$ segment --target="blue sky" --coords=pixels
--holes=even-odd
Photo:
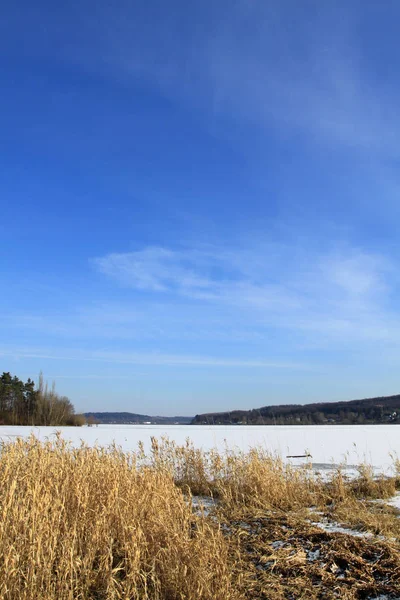
[[[40,370],[81,410],[123,410],[169,415],[261,406],[268,404],[347,399],[400,392],[400,336],[399,287],[400,98],[398,29],[400,5],[397,1],[281,0],[105,2],[17,2],[5,2],[0,28],[1,85],[0,353],[2,370],[36,378]]]

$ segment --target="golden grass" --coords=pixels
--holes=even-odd
[[[391,497],[398,486],[398,476],[376,478],[369,466],[361,465],[356,480],[347,480],[342,469],[337,469],[326,482],[308,466],[298,469],[259,448],[247,452],[201,452],[188,441],[182,448],[165,439],[153,440],[151,452],[124,453],[115,446],[105,449],[84,446],[74,450],[59,437],[52,442],[40,443],[34,437],[2,445],[0,456],[0,598],[7,600],[120,600],[212,600],[326,598],[366,598],[375,594],[400,594],[400,520],[396,511],[383,503],[370,500]],[[313,524],[320,517],[373,533],[374,537],[363,539],[322,531]],[[213,495],[217,502],[211,513],[193,514],[191,494]]]
[[[283,462],[281,458],[260,448],[255,448],[246,453],[238,451],[232,452],[227,449],[222,454],[214,450],[207,452],[194,448],[188,439],[185,446],[179,446],[167,439],[153,440],[152,447],[151,466],[156,469],[166,469],[180,488],[194,495],[210,495],[219,499],[220,503],[229,513],[233,510],[275,508],[287,510],[312,504],[315,495],[320,490],[321,484],[320,480],[311,469],[309,464],[299,469]]]
[[[42,444],[32,438],[27,441],[20,441],[3,446],[0,462],[0,599],[48,600],[79,599],[197,599],[202,598],[223,600],[237,597],[231,586],[226,543],[220,531],[206,520],[194,515],[167,471],[153,468],[136,469],[136,456],[123,454],[116,448],[106,449],[82,447],[73,451],[60,439]]]

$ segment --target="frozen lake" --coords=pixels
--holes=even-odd
[[[52,438],[56,431],[61,431],[63,437],[77,446],[83,439],[87,444],[107,446],[114,441],[125,450],[136,450],[140,440],[148,450],[152,436],[159,437],[165,436],[179,444],[184,444],[188,436],[196,447],[206,450],[213,448],[223,449],[227,446],[231,449],[247,450],[252,447],[261,446],[284,457],[311,453],[313,465],[322,468],[331,464],[346,461],[349,466],[365,461],[381,471],[389,472],[392,464],[391,455],[400,456],[400,425],[332,426],[221,426],[110,425],[101,425],[91,427],[18,427],[0,426],[0,440],[12,440],[19,436],[25,437],[33,433],[40,439]],[[291,462],[301,463],[304,459],[296,459]]]

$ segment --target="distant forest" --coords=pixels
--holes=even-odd
[[[367,424],[400,423],[400,395],[385,397],[380,397],[358,400],[327,403],[318,403],[302,405],[287,405],[267,406],[257,409],[247,410],[236,410],[228,412],[199,414],[192,420],[192,424],[243,424],[266,425],[311,425],[334,424]]]
[[[83,415],[87,420],[87,421],[92,423],[113,424],[190,424],[194,417],[181,417],[183,416],[168,417],[152,416],[127,412],[88,412]]]
[[[166,424],[249,425],[282,425],[367,424],[400,423],[400,395],[339,402],[267,406],[250,410],[238,410],[216,413],[199,414],[194,417],[164,417],[125,412],[90,412],[83,414],[75,414],[74,406],[68,398],[57,393],[54,386],[49,387],[40,373],[37,386],[31,378],[25,382],[6,371],[0,377],[0,425],[41,425],[50,426],[94,424],[98,423],[121,424]]]
[[[36,388],[33,380],[29,379],[25,382],[7,372],[3,372],[0,378],[0,425],[43,425],[48,426],[71,425],[82,425],[86,422],[83,416],[75,414],[74,406],[69,399],[56,393],[54,384],[51,388],[44,381],[42,373]]]

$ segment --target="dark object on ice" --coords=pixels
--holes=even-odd
[[[285,457],[287,458],[312,458],[312,455],[308,453],[307,454],[299,455],[291,455]]]

